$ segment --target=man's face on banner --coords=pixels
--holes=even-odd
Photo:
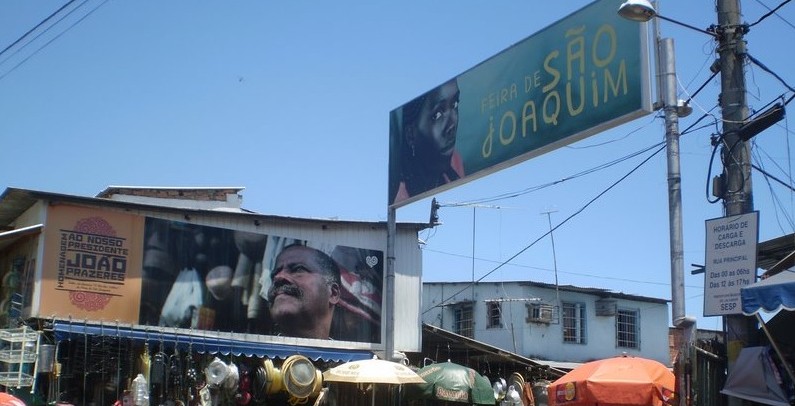
[[[321,321],[324,316],[330,314],[339,299],[339,287],[335,285],[327,267],[323,262],[319,252],[312,248],[301,246],[291,246],[282,251],[277,258],[272,274],[273,284],[268,294],[271,315],[276,322],[281,325],[300,324],[312,325]]]

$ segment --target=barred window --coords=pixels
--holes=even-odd
[[[495,301],[486,301],[487,311],[487,318],[488,316],[487,324],[487,328],[502,328],[501,309],[501,302]]]
[[[616,343],[617,347],[639,349],[639,314],[638,310],[618,309],[616,316]]]
[[[464,305],[461,305],[454,307],[454,323],[453,330],[455,333],[465,337],[474,338],[473,309],[471,304]]]
[[[563,343],[585,344],[587,343],[586,336],[586,317],[585,304],[579,303],[563,302],[562,307],[563,337]]]

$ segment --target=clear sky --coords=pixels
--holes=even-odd
[[[404,0],[399,2],[361,1],[156,1],[88,0],[75,2],[16,46],[0,55],[0,188],[16,187],[92,197],[109,185],[156,186],[244,186],[244,207],[265,214],[374,221],[387,220],[388,111],[472,67],[589,3],[583,0],[547,2],[519,1]],[[664,140],[663,119],[653,114],[436,196],[442,225],[422,233],[424,277],[426,281],[530,280],[601,288],[659,298],[671,298],[666,165],[665,153],[659,153],[611,188],[650,155],[650,151],[603,169],[598,169]],[[709,178],[722,170],[718,159],[711,163],[710,136],[717,133],[719,79],[708,80],[716,43],[706,35],[661,20],[661,35],[675,39],[681,99],[706,84],[693,100],[694,114],[679,121],[683,131],[706,113],[712,114],[681,139],[686,314],[698,317],[698,328],[722,329],[721,317],[702,317],[704,276],[690,274],[691,265],[705,263],[705,220],[722,216],[722,204],[708,202]],[[795,37],[795,5],[789,4],[754,26],[746,36],[749,53],[791,86],[795,85],[791,44]],[[793,232],[793,193],[756,171],[752,176],[755,209],[760,211],[760,241]],[[64,4],[66,0],[0,1],[0,49],[8,46]],[[754,140],[754,162],[782,180],[790,179],[792,168],[788,118]],[[779,80],[753,63],[746,66],[749,107],[762,110],[779,95],[793,95]],[[714,2],[663,1],[661,14],[700,28],[718,23]],[[398,221],[428,221],[431,203],[429,198],[398,209]],[[753,23],[781,3],[770,0],[745,1],[742,5],[744,22]],[[453,205],[501,195],[517,195],[478,206]],[[565,220],[554,232],[554,248],[545,233]]]

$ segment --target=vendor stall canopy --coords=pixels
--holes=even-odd
[[[791,311],[795,309],[795,271],[788,269],[762,280],[747,287],[741,288],[741,294],[742,310],[745,315],[754,315],[760,311],[769,312],[775,312],[782,309]]]
[[[201,353],[218,354],[253,357],[285,359],[296,354],[302,355],[314,361],[326,361],[347,362],[372,358],[373,354],[369,351],[359,350],[347,350],[336,348],[313,347],[301,346],[269,342],[247,341],[232,338],[231,334],[223,335],[191,335],[139,328],[127,327],[118,327],[114,325],[102,325],[64,321],[56,321],[52,324],[56,340],[66,340],[77,336],[82,337],[86,335],[119,337],[153,343],[161,343],[184,350],[191,346],[194,351]]]
[[[774,360],[768,347],[758,346],[743,348],[738,356],[735,366],[730,372],[725,385],[721,393],[735,397],[763,404],[777,406],[786,406],[790,404],[784,389],[779,382],[782,373],[776,370]]]

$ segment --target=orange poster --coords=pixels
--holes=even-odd
[[[48,209],[45,231],[44,255],[41,288],[41,298],[38,316],[42,318],[67,317],[79,320],[138,323],[141,292],[141,264],[144,217],[100,209],[65,205],[51,205]]]

